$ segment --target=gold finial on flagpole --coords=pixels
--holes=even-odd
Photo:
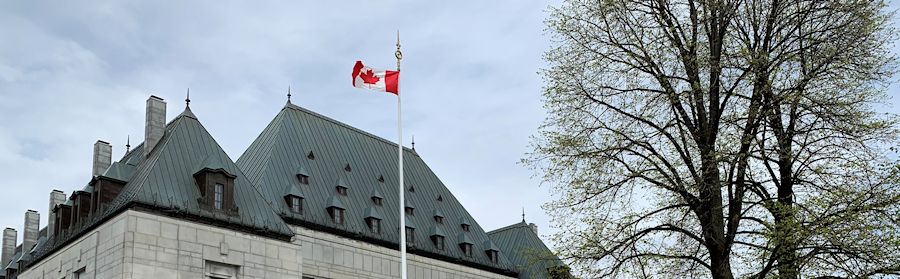
[[[395,53],[395,57],[397,58],[397,71],[400,71],[400,64],[402,57],[402,53],[400,49],[400,42],[399,29],[397,32],[397,41],[396,43],[397,49]]]

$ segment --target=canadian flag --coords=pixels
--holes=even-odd
[[[365,65],[360,61],[356,61],[352,71],[353,85],[354,87],[367,89],[384,92],[389,92],[399,96],[398,84],[399,82],[399,71],[382,70],[374,69]]]

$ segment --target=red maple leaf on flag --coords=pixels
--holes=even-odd
[[[379,77],[375,76],[372,70],[368,69],[367,71],[360,73],[360,77],[363,81],[364,83],[369,84],[376,84],[380,79]]]

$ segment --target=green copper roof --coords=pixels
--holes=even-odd
[[[125,163],[118,162],[114,162],[101,176],[110,178],[121,181],[127,181],[134,172],[134,165],[130,165]]]
[[[311,227],[342,231],[348,236],[397,244],[399,240],[399,207],[397,161],[397,144],[292,104],[287,104],[269,124],[238,160],[237,164],[266,197],[268,201],[283,202],[284,179],[289,179],[305,193],[304,215],[298,217],[302,224],[313,223]],[[448,189],[413,150],[404,149],[405,181],[407,189],[406,195],[407,205],[416,206],[415,215],[407,217],[409,227],[415,228],[414,246],[409,249],[413,253],[446,258],[496,272],[514,273],[512,264],[502,256],[499,264],[493,264],[484,252],[488,247],[481,247],[489,237]],[[471,226],[470,232],[466,232],[474,245],[473,257],[467,257],[458,247],[457,238],[447,238],[447,249],[437,250],[428,236],[430,230],[437,229],[452,237],[464,232],[458,220],[468,220]],[[332,222],[326,209],[335,193],[336,182],[340,180],[347,183],[348,195],[342,197],[342,205],[346,208],[344,225],[337,225]],[[368,229],[365,219],[373,205],[372,196],[383,194],[383,204],[380,208],[383,216],[381,234],[375,234]],[[298,164],[309,172],[309,185],[300,184],[297,178]],[[432,214],[436,210],[447,216],[443,224],[437,224]],[[282,215],[288,211],[287,206],[275,205]]]
[[[383,216],[379,211],[379,209],[374,206],[370,206],[367,210],[366,218],[373,218],[381,220],[385,218]]]
[[[550,278],[547,269],[551,267],[556,267],[565,265],[543,242],[527,223],[523,221],[518,223],[492,231],[487,232],[500,249],[501,253],[513,262],[519,272],[519,278]]]
[[[289,185],[289,183],[286,187],[285,196],[291,195],[303,198],[305,197],[300,188],[294,185]]]
[[[111,213],[131,203],[138,203],[146,205],[180,211],[184,213],[243,226],[262,232],[267,232],[290,237],[293,233],[258,192],[241,170],[232,161],[194,115],[187,110],[167,125],[165,134],[151,153],[136,165],[134,172],[123,189],[106,212]],[[234,201],[238,209],[237,214],[232,215],[214,211],[201,209],[198,199],[201,195],[193,175],[201,169],[223,170],[234,176]],[[136,157],[141,157],[143,153],[135,150],[127,154],[122,160],[131,163]]]

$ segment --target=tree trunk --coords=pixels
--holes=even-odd
[[[774,215],[777,242],[780,247],[776,249],[778,265],[778,278],[783,279],[798,279],[799,275],[797,257],[798,240],[796,239],[795,230],[796,223],[793,193],[794,182],[793,179],[793,167],[791,155],[791,145],[790,138],[779,138],[780,149],[778,162],[779,174],[781,179],[777,192],[777,203]]]
[[[702,157],[703,180],[700,186],[700,196],[701,208],[697,213],[703,229],[703,235],[710,257],[710,271],[713,279],[734,279],[730,263],[730,246],[726,238],[722,198],[720,187],[721,180],[716,162],[714,146],[712,144],[703,147],[706,151]]]

